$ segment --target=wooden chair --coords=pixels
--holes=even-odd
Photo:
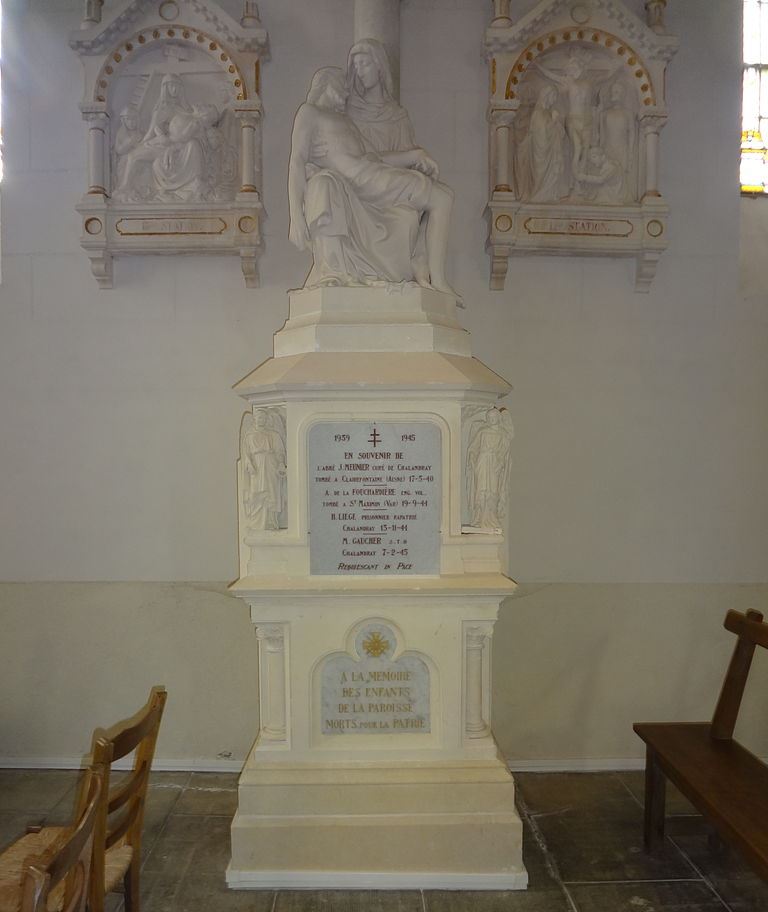
[[[644,838],[647,850],[654,850],[663,842],[665,818],[665,787],[667,777],[714,826],[722,840],[735,846],[760,876],[768,881],[768,767],[732,738],[756,644],[768,649],[768,627],[759,611],[750,610],[745,614],[729,610],[723,625],[738,638],[711,723],[635,723],[634,730],[647,744]]]
[[[98,774],[101,784],[101,798],[96,809],[88,900],[88,912],[103,912],[106,894],[114,891],[123,883],[126,912],[139,912],[139,876],[141,860],[141,835],[150,770],[167,694],[164,687],[153,687],[147,704],[133,716],[106,729],[98,728],[94,731],[91,749],[91,770]],[[25,840],[25,856],[42,854],[65,839],[69,827],[40,827],[20,840]],[[111,765],[133,753],[134,757],[131,770],[110,788]],[[87,792],[82,788],[76,818],[81,818],[88,804]],[[0,912],[18,912],[18,905],[5,908],[0,885]]]
[[[0,855],[0,911],[5,912],[49,912],[54,909],[63,912],[84,912],[88,896],[95,828],[103,793],[102,772],[91,768],[86,775],[81,792],[83,809],[70,828],[31,828],[30,832],[16,841]]]
[[[96,822],[89,902],[89,912],[103,912],[106,894],[113,892],[123,883],[126,912],[139,912],[139,877],[141,861],[141,836],[150,771],[167,694],[164,687],[152,687],[148,703],[133,716],[106,729],[96,729],[93,736],[92,755],[93,767],[101,772],[104,782],[104,798]],[[131,771],[110,788],[110,777],[112,764],[133,753],[134,757]]]

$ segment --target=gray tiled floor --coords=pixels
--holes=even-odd
[[[236,807],[236,775],[197,773],[157,773],[152,776],[145,826],[142,877],[142,912],[725,912],[767,912],[768,888],[734,854],[713,850],[708,843],[708,828],[683,797],[668,789],[668,841],[659,857],[647,857],[641,846],[643,778],[641,773],[562,774],[517,775],[519,802],[525,829],[524,853],[531,884],[526,892],[378,891],[374,892],[228,891],[223,880],[229,857],[229,824]],[[21,835],[28,823],[61,823],[70,819],[76,788],[76,772],[0,770],[0,846]],[[121,912],[121,897],[112,896],[106,912]]]

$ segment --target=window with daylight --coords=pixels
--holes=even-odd
[[[742,193],[755,194],[768,194],[768,0],[743,0],[744,19],[743,30],[743,98],[740,181]]]

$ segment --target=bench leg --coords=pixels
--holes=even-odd
[[[657,849],[662,845],[664,838],[665,815],[666,778],[658,764],[655,752],[648,745],[646,757],[645,790],[644,841],[646,850],[651,852]]]

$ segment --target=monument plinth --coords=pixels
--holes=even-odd
[[[506,575],[504,534],[472,526],[470,451],[478,451],[503,487],[505,466],[482,440],[497,423],[486,418],[509,385],[472,356],[451,295],[409,285],[399,288],[323,288],[291,293],[289,319],[275,338],[275,354],[236,387],[252,408],[244,423],[240,468],[241,576],[231,591],[248,603],[259,641],[261,718],[258,737],[241,775],[227,883],[236,888],[323,887],[517,889],[528,883],[521,858],[522,828],[514,806],[514,783],[499,755],[490,728],[491,639],[499,605],[516,587]],[[258,497],[274,500],[274,511],[256,509]]]
[[[522,826],[514,805],[514,785],[490,733],[491,638],[500,603],[516,586],[505,574],[506,549],[502,522],[509,484],[512,429],[507,412],[494,406],[509,384],[471,356],[469,337],[456,318],[456,300],[445,274],[452,191],[438,180],[437,164],[415,144],[407,114],[391,97],[392,80],[382,45],[366,39],[350,50],[347,75],[333,66],[317,71],[295,119],[289,170],[290,239],[299,247],[312,247],[313,264],[303,290],[290,293],[288,322],[274,337],[274,355],[235,387],[251,408],[242,421],[238,472],[241,576],[231,589],[248,603],[259,642],[260,729],[240,779],[227,883],[240,888],[389,888],[517,889],[528,884],[522,860]]]

